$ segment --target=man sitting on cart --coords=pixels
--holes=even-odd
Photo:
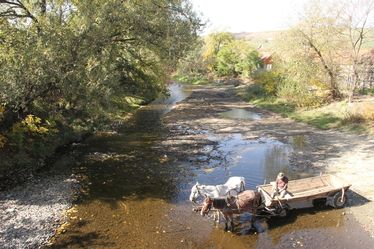
[[[287,175],[286,177],[283,172],[280,172],[278,175],[276,180],[273,186],[273,191],[271,196],[274,200],[275,196],[279,196],[279,198],[284,198],[287,193],[288,183],[289,179],[288,181]]]

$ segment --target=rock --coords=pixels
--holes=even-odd
[[[9,208],[4,211],[7,213],[13,213],[15,210],[15,208]]]

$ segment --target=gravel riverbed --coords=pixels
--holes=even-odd
[[[0,192],[0,248],[8,249],[13,248],[38,248],[47,243],[54,234],[59,225],[63,223],[65,218],[65,211],[71,206],[72,200],[72,191],[76,182],[73,177],[65,175],[55,175],[49,176],[42,175],[31,178],[27,183],[7,191]]]

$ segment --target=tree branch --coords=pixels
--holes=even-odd
[[[7,0],[0,0],[0,6],[2,5],[6,5],[4,6],[8,7],[5,11],[1,12],[0,13],[0,17],[10,18],[14,19],[19,18],[29,18],[33,20],[34,22],[38,24],[38,22],[37,18],[33,15],[31,13],[26,7],[20,0],[11,1]],[[17,13],[17,10],[19,10],[24,13]]]

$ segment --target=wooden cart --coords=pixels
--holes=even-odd
[[[288,192],[284,198],[275,197],[274,200],[271,196],[274,182],[270,184],[261,185],[257,186],[258,191],[261,193],[263,201],[261,209],[275,216],[285,216],[288,210],[302,208],[312,207],[317,203],[323,203],[331,206],[335,208],[341,208],[345,206],[347,202],[347,198],[346,191],[352,186],[337,176],[327,174],[325,175],[289,181],[287,190]]]

